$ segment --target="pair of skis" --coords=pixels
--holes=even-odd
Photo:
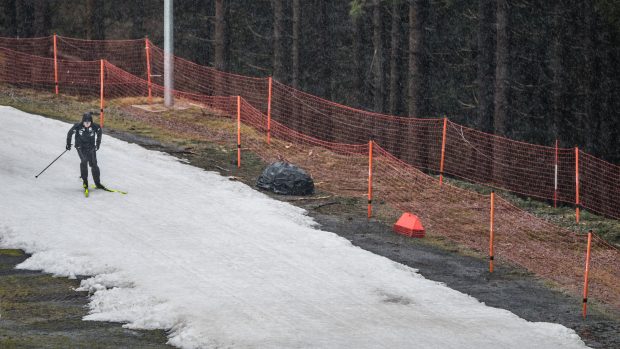
[[[94,189],[105,190],[103,191],[113,192],[125,195],[127,192],[119,190],[107,188],[108,187],[99,188],[98,189],[96,185],[91,185],[91,188]],[[89,195],[89,188],[85,186],[84,189],[84,193],[85,197],[88,197]]]

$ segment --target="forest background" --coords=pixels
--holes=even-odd
[[[417,117],[447,117],[452,121],[484,131],[531,143],[553,146],[557,138],[561,147],[576,147],[613,163],[620,164],[620,2],[613,0],[489,0],[467,1],[445,0],[290,0],[211,0],[203,1],[175,0],[174,5],[174,54],[195,62],[238,74],[261,77],[272,76],[279,81],[323,98],[354,107],[393,115]],[[39,37],[53,34],[84,39],[134,39],[148,37],[155,44],[163,48],[163,1],[43,0],[1,0],[0,5],[0,37]]]

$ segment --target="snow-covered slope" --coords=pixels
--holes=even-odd
[[[0,244],[5,247],[21,248],[34,255],[19,268],[37,269],[63,276],[92,275],[81,287],[94,291],[87,320],[125,321],[128,328],[171,328],[170,343],[183,348],[563,348],[581,348],[585,345],[573,331],[557,324],[528,322],[507,311],[486,306],[475,299],[420,276],[415,270],[360,249],[332,233],[318,230],[300,208],[273,200],[245,185],[182,163],[176,158],[105,136],[98,157],[104,184],[126,190],[128,196],[95,190],[88,199],[82,195],[77,153],[73,149],[37,179],[33,176],[64,150],[65,136],[71,125],[0,106]]]

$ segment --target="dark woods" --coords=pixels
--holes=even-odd
[[[271,75],[279,81],[339,103],[391,114],[424,117],[448,116],[453,121],[486,131],[537,144],[553,145],[556,137],[564,147],[579,146],[586,151],[615,163],[620,162],[620,4],[613,0],[559,0],[545,1],[523,0],[490,0],[468,1],[440,0],[360,0],[322,1],[318,0],[264,1],[234,0],[189,1],[175,0],[175,53],[190,60],[240,74],[265,77]],[[26,37],[50,35],[55,32],[64,36],[92,39],[120,39],[148,37],[157,45],[163,46],[163,1],[43,0],[3,0],[0,4],[0,35]]]

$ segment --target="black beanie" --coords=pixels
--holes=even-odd
[[[86,122],[87,121],[91,122],[93,121],[92,112],[87,112],[85,113],[84,113],[82,118],[82,122]]]

